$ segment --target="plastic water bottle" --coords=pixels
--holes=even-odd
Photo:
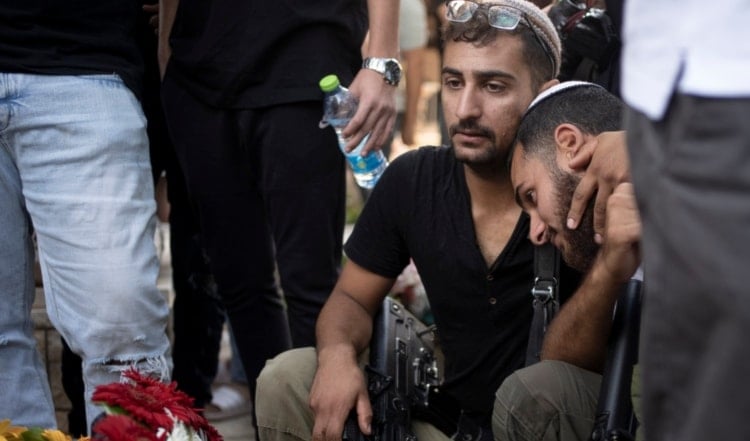
[[[369,138],[369,134],[363,138],[357,147],[347,154],[344,149],[346,141],[342,135],[342,131],[356,112],[358,104],[357,99],[350,93],[348,89],[342,86],[336,75],[328,75],[321,79],[319,83],[321,90],[325,93],[324,104],[324,112],[320,127],[324,128],[329,125],[333,127],[336,133],[340,149],[344,154],[352,170],[357,184],[365,189],[372,189],[388,165],[388,162],[381,150],[370,151],[366,156],[361,156],[361,151]]]

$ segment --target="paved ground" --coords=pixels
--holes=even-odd
[[[225,441],[250,441],[254,440],[254,430],[252,426],[250,414],[243,416],[219,422],[212,422],[212,423],[222,435]]]

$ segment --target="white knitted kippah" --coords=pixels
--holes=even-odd
[[[566,81],[555,85],[541,92],[529,105],[525,113],[527,114],[536,106],[543,101],[566,90],[581,87],[593,87],[602,88],[602,86],[594,83],[583,81],[572,80],[570,81]]]
[[[556,29],[547,14],[534,4],[525,0],[477,0],[478,3],[484,3],[494,5],[500,5],[513,7],[522,11],[528,19],[535,31],[548,47],[553,58],[554,64],[554,76],[557,77],[560,70],[562,45]]]

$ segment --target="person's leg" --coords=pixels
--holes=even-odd
[[[74,351],[82,357],[87,401],[87,419],[89,426],[101,410],[89,400],[96,385],[119,381],[121,372],[132,366],[167,380],[171,366],[166,328],[168,317],[168,303],[156,286],[159,264],[154,243],[155,205],[144,118],[139,102],[117,75],[58,76],[15,75],[23,90],[14,99],[14,112],[18,122],[8,134],[22,182],[23,193],[37,236],[49,318]]]
[[[453,439],[447,435],[436,427],[426,422],[416,420],[412,422],[412,429],[415,436],[417,440],[436,441],[448,441]]]
[[[170,204],[170,245],[172,260],[172,279],[175,296],[173,304],[173,331],[174,335],[173,352],[174,367],[173,380],[177,382],[178,388],[194,398],[196,407],[203,408],[212,401],[211,385],[217,372],[221,337],[225,316],[225,312],[200,242],[198,223],[190,205],[183,177],[175,158],[170,155],[167,169],[168,193]]]
[[[644,230],[642,245],[644,259],[645,289],[641,339],[641,362],[645,439],[678,439],[687,441],[713,439],[741,439],[747,426],[747,416],[750,412],[750,396],[741,386],[740,380],[750,369],[750,353],[747,349],[747,336],[750,332],[750,308],[744,276],[750,256],[750,127],[747,123],[750,99],[713,99],[675,95],[664,121],[652,122],[636,112],[629,114],[627,124],[632,175]]]
[[[229,373],[231,381],[240,384],[247,385],[247,377],[238,354],[236,339],[233,332],[229,330],[230,345],[232,354],[229,363]]]
[[[15,127],[19,119],[15,109],[14,97],[19,94],[19,85],[13,76],[2,74],[0,78],[0,226],[0,300],[3,304],[0,308],[0,390],[4,397],[13,397],[13,399],[0,399],[0,415],[4,418],[10,418],[14,424],[30,426],[56,427],[53,404],[46,372],[36,345],[31,318],[31,310],[35,293],[35,285],[33,277],[34,253],[31,236],[31,226],[22,192],[22,186],[17,164],[19,151],[15,145]]]
[[[246,375],[244,371],[234,335],[229,324],[226,329],[229,338],[230,354],[229,360],[219,359],[217,372],[211,388],[212,398],[209,405],[205,407],[204,416],[210,421],[219,421],[247,414],[252,411],[252,403]]]
[[[286,441],[311,440],[314,417],[308,403],[309,393],[317,367],[317,354],[314,348],[308,347],[287,351],[268,361],[257,380],[255,410],[258,426],[258,434],[261,441]]]
[[[71,408],[68,413],[68,429],[67,433],[74,437],[80,437],[88,435],[88,430],[86,421],[85,404],[85,388],[82,373],[82,359],[70,349],[69,345],[61,337],[62,345],[61,368],[61,380],[63,389],[71,404]]]
[[[262,192],[264,196],[264,206],[273,233],[278,268],[286,305],[293,347],[315,346],[315,325],[319,311],[331,292],[337,280],[341,263],[346,191],[343,156],[338,147],[333,129],[321,130],[318,126],[322,111],[318,101],[279,106],[263,110],[253,120],[255,139],[262,147],[260,152]]]
[[[255,172],[251,166],[254,147],[240,141],[245,139],[238,125],[237,111],[222,111],[208,107],[197,101],[173,81],[168,74],[162,85],[162,95],[170,133],[185,177],[189,195],[197,214],[202,242],[209,259],[209,266],[214,277],[237,341],[237,345],[252,391],[255,379],[266,361],[290,346],[289,331],[283,304],[275,282],[273,251],[262,199]]]
[[[594,422],[601,380],[601,376],[566,363],[557,361],[543,361],[512,373],[501,385],[496,394],[492,423],[495,440],[511,441],[515,440],[534,441],[586,441],[590,437]]]

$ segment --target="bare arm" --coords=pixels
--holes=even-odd
[[[591,371],[601,372],[606,354],[606,345],[611,328],[614,306],[621,292],[622,285],[635,273],[640,261],[640,248],[641,226],[632,186],[626,183],[617,186],[607,202],[607,215],[604,242],[592,267],[577,291],[566,303],[550,325],[544,340],[541,358],[564,361]]]
[[[563,361],[594,372],[602,372],[605,355],[606,343],[611,327],[614,305],[620,292],[620,284],[614,281],[601,267],[597,261],[577,291],[563,306],[548,328],[543,344],[541,359]]]
[[[160,75],[163,78],[169,58],[171,57],[171,48],[169,44],[169,38],[177,9],[179,5],[179,0],[159,0],[159,10],[158,43],[157,56],[159,65]]]
[[[416,143],[415,136],[417,121],[419,100],[421,93],[424,61],[423,60],[424,48],[420,47],[406,51],[402,54],[404,60],[406,80],[405,86],[406,94],[404,117],[403,123],[401,129],[401,137],[404,144],[411,146]]]
[[[369,344],[372,331],[372,319],[395,280],[377,275],[350,261],[345,264],[341,275],[331,295],[320,313],[316,327],[318,362],[318,367],[310,392],[310,405],[315,415],[313,434],[313,441],[337,441],[341,439],[344,423],[351,409],[356,409],[360,428],[366,434],[370,434],[370,425],[372,413],[363,372],[358,366],[357,357]]]
[[[394,126],[396,110],[395,105],[396,87],[386,84],[380,74],[368,69],[361,69],[355,77],[349,88],[359,99],[358,111],[344,130],[343,135],[350,138],[346,148],[351,151],[369,133],[370,137],[363,151],[364,154],[373,149],[380,149],[388,139]],[[369,30],[368,42],[364,50],[364,57],[398,58],[398,26],[399,0],[368,0]]]

